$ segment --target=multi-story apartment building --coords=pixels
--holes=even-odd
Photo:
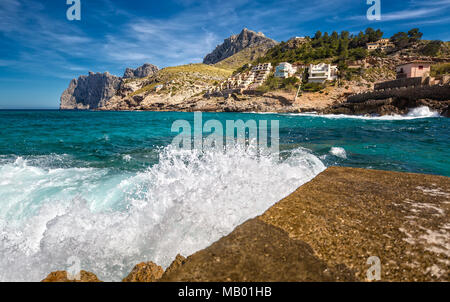
[[[326,81],[332,81],[337,79],[338,71],[337,66],[332,65],[324,63],[319,63],[321,64],[315,65],[311,64],[309,67],[309,75],[308,82],[313,83],[323,83]]]
[[[258,65],[253,67],[252,70],[255,76],[254,82],[252,86],[258,86],[262,85],[270,73],[272,69],[272,67],[271,63],[266,63],[262,64],[258,64]]]
[[[283,62],[276,66],[274,76],[280,78],[286,78],[291,77],[296,73],[297,69],[296,67],[295,67],[291,64],[287,62]]]
[[[270,73],[272,69],[271,63],[265,63],[254,66],[251,70],[244,73],[237,74],[220,83],[214,90],[214,92],[218,92],[228,90],[243,90],[252,89],[257,87],[264,83]]]

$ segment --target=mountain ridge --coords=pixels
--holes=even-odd
[[[263,44],[270,48],[278,44],[275,40],[266,37],[263,33],[254,31],[244,28],[239,34],[233,35],[225,39],[223,43],[217,46],[212,52],[205,56],[203,63],[206,64],[215,64],[226,59],[243,50],[250,47]]]

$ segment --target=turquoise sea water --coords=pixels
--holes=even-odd
[[[196,151],[184,152],[167,147],[178,133],[170,132],[174,120],[187,120],[193,125],[194,115],[190,113],[119,112],[0,111],[0,253],[4,256],[0,260],[0,280],[41,280],[49,271],[68,268],[67,259],[74,256],[80,259],[82,269],[93,271],[104,280],[119,280],[138,262],[151,260],[164,266],[170,264],[177,253],[188,255],[206,246],[232,230],[235,226],[260,213],[329,166],[334,165],[433,174],[450,176],[450,120],[437,116],[426,108],[420,108],[405,116],[379,117],[320,116],[300,114],[203,113],[203,121],[212,119],[221,121],[225,127],[226,120],[278,120],[280,127],[280,142],[281,160],[274,156],[257,157],[237,147],[222,153],[212,150],[204,150],[200,156]]]
[[[159,147],[168,145],[178,133],[170,131],[173,121],[180,119],[187,120],[193,125],[193,113],[151,112],[71,112],[49,111],[0,111],[0,154],[2,163],[14,161],[19,157],[52,168],[107,168],[113,171],[136,172],[158,162]],[[450,176],[450,161],[448,152],[450,145],[449,118],[360,118],[337,116],[322,117],[313,115],[230,113],[203,113],[203,120],[215,119],[221,121],[225,127],[225,120],[280,120],[280,140],[281,150],[292,149],[300,146],[311,150],[314,155],[324,158],[326,166],[337,165],[388,170],[434,174]],[[346,158],[331,156],[329,152],[332,147],[339,147],[345,150]]]

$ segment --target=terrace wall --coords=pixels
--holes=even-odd
[[[420,86],[418,87],[409,87],[391,88],[378,90],[370,92],[352,95],[348,97],[347,102],[352,103],[361,103],[370,100],[378,100],[392,98],[394,97],[407,99],[412,100],[424,99],[443,100],[450,100],[450,83],[445,85]]]
[[[423,82],[422,77],[416,77],[412,78],[405,78],[388,81],[375,84],[374,90],[382,90],[395,88],[408,87],[412,87],[421,86]]]

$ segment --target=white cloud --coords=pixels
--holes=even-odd
[[[89,20],[100,27],[98,32],[83,27],[84,23],[70,23],[64,20],[64,11],[60,19],[49,15],[44,4],[31,0],[0,0],[0,33],[20,46],[15,51],[16,57],[0,61],[0,66],[38,73],[56,74],[62,77],[75,77],[84,67],[77,69],[73,66],[87,66],[96,71],[109,71],[120,75],[126,67],[135,67],[147,62],[163,67],[201,61],[204,56],[211,51],[229,35],[238,33],[243,27],[263,32],[269,37],[283,39],[296,35],[310,35],[314,33],[303,29],[320,20],[318,27],[325,26],[332,27],[345,21],[352,21],[359,30],[368,23],[364,15],[345,18],[353,8],[352,4],[354,0],[331,1],[327,0],[310,0],[307,4],[303,1],[293,0],[283,0],[270,4],[247,0],[209,1],[177,0],[181,10],[159,18],[133,15],[130,11],[124,10],[113,0],[98,0],[97,12],[90,12]],[[434,19],[429,17],[442,16],[442,8],[450,6],[450,0],[426,1],[409,1],[404,10],[382,14],[383,21],[421,20],[432,23]],[[343,29],[341,25],[336,29]]]
[[[383,13],[381,17],[383,21],[391,21],[406,20],[410,20],[420,18],[424,18],[432,16],[442,12],[442,8],[421,8],[419,9],[411,9],[395,12],[384,14]]]

